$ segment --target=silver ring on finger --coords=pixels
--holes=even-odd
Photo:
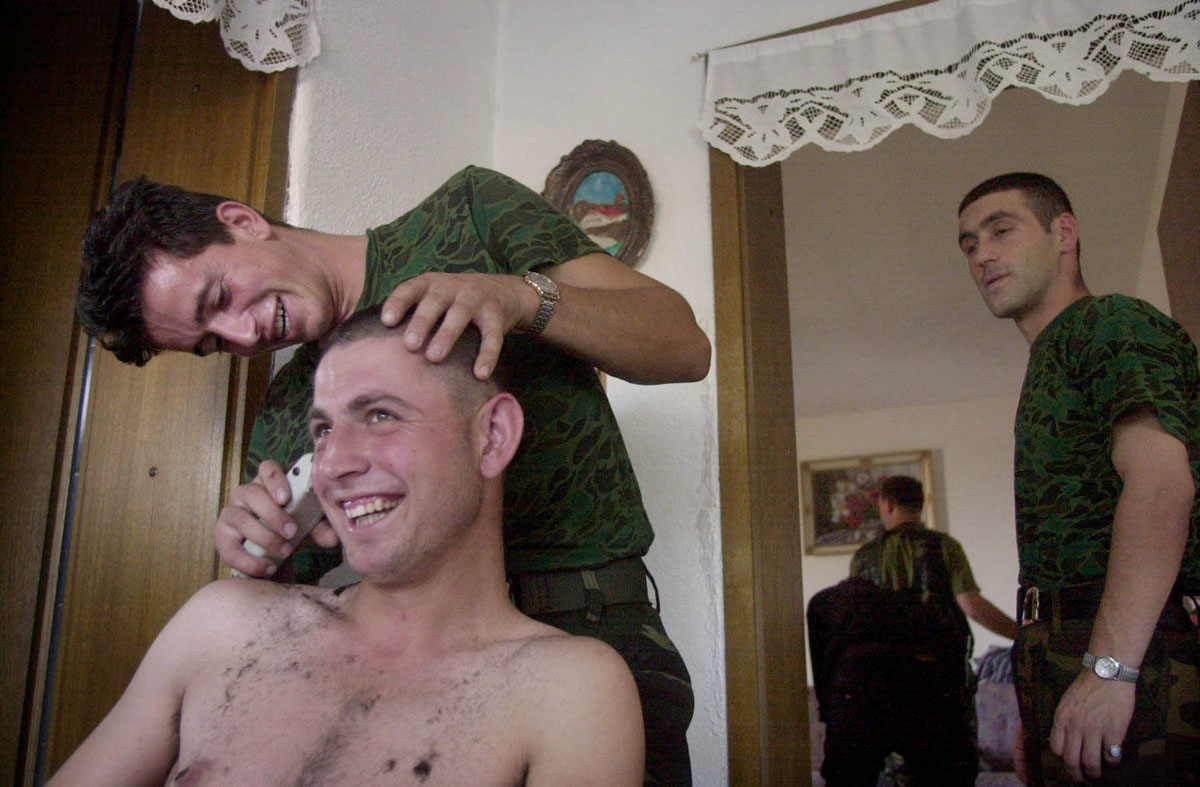
[[[1119,759],[1122,755],[1122,748],[1120,744],[1110,744],[1104,747],[1106,752],[1112,759]]]

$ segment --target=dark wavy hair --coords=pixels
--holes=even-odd
[[[150,255],[161,252],[185,259],[196,256],[215,243],[230,244],[233,238],[217,216],[216,207],[230,198],[187,190],[171,185],[156,183],[142,176],[121,185],[110,197],[105,206],[93,216],[84,234],[81,253],[81,273],[75,305],[84,330],[124,362],[142,366],[160,350],[150,340],[142,311],[141,292],[149,266]],[[283,223],[267,218],[273,225]]]

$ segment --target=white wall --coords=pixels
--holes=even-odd
[[[353,0],[317,2],[322,54],[301,71],[292,125],[288,220],[330,231],[357,232],[395,217],[467,162],[493,166],[538,190],[559,159],[584,139],[616,140],[633,151],[646,167],[657,198],[652,240],[640,269],[680,290],[692,304],[701,327],[712,337],[714,320],[707,150],[697,130],[704,70],[693,54],[879,5],[876,0],[809,0],[805,2],[725,0],[615,0],[601,5],[570,0]],[[726,784],[727,761],[715,378],[711,373],[705,382],[642,388],[610,379],[609,388],[658,537],[647,559],[661,591],[665,623],[691,670],[697,705],[689,736],[697,785]]]
[[[467,163],[490,165],[494,120],[497,7],[495,0],[456,0],[452,3],[380,0],[328,0],[316,3],[321,55],[299,71],[290,137],[287,221],[330,232],[359,233],[400,216]]]
[[[1016,393],[1003,397],[930,406],[900,408],[796,420],[798,461],[924,449],[933,450],[935,516],[940,529],[962,542],[982,595],[1010,615],[1014,613],[1018,569],[1015,536],[1015,514],[1013,494],[1013,420],[1017,404]],[[813,594],[848,577],[851,554],[804,555],[802,565],[806,609]],[[1012,642],[989,632],[972,622],[976,656],[984,654],[990,645],[1009,647]]]

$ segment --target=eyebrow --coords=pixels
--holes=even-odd
[[[197,299],[194,317],[194,325],[198,327],[202,326],[205,309],[210,299],[210,295],[216,278],[211,275],[207,277],[204,287],[201,290]]]
[[[214,285],[219,282],[215,275],[209,274],[197,300],[193,318],[195,327],[203,328],[204,313],[207,305],[211,299],[211,293]],[[209,333],[204,332],[192,348],[193,354],[202,357],[207,357],[203,349],[203,344]]]
[[[380,403],[385,402],[407,410],[415,409],[407,401],[400,397],[380,391],[372,391],[361,394],[350,401],[344,410],[351,413],[358,413]],[[309,417],[309,423],[320,420],[327,421],[331,420],[330,416],[321,408],[314,405],[310,410]]]
[[[1004,210],[997,210],[989,215],[979,223],[979,227],[985,228],[1000,220],[1008,218],[1017,218],[1017,214]],[[965,239],[977,237],[977,233],[973,231],[968,231],[959,232],[958,239],[959,246]]]

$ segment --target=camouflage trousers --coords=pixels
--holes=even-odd
[[[1105,763],[1101,778],[1087,783],[1107,785],[1200,785],[1200,631],[1182,610],[1169,607],[1158,625],[1143,660],[1136,690],[1135,710],[1124,741],[1121,763],[1113,767]],[[1058,701],[1080,673],[1082,655],[1089,642],[1092,621],[1048,619],[1022,626],[1013,653],[1013,664],[1024,735],[1024,749],[1029,785],[1070,785],[1061,760],[1049,747],[1049,738]]]
[[[693,714],[694,700],[689,674],[680,655],[666,633],[657,610],[648,602],[604,605],[598,620],[589,620],[587,609],[535,615],[538,620],[572,634],[592,637],[608,643],[625,659],[633,674],[641,700],[646,742],[645,785],[691,785],[692,777],[686,732]]]

